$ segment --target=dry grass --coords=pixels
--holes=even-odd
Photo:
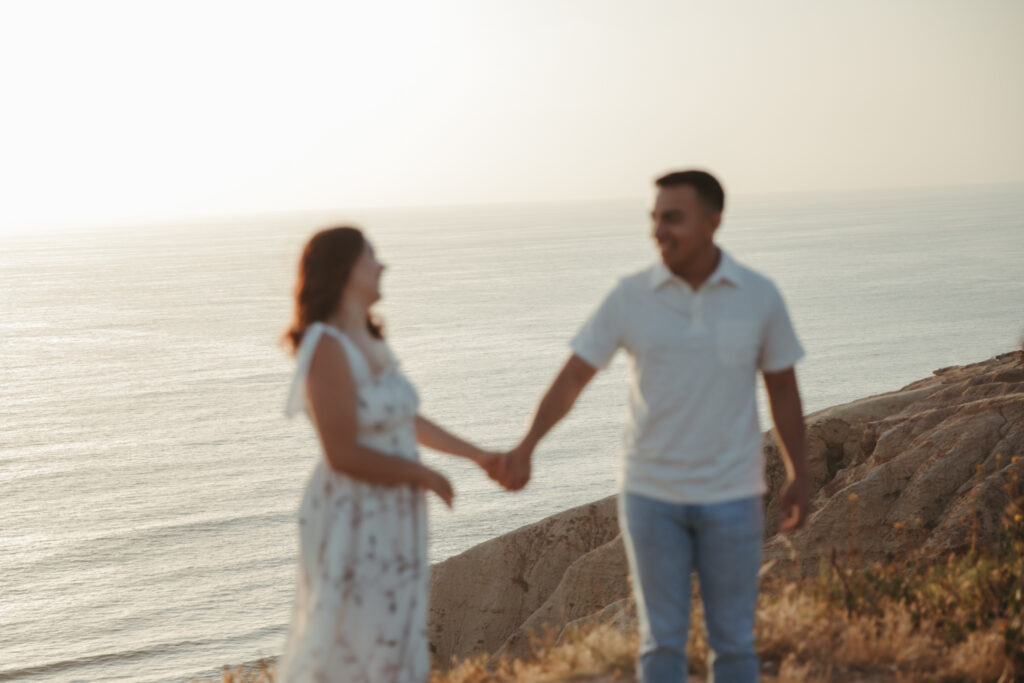
[[[230,668],[226,667],[220,680],[223,683],[275,683],[276,667],[272,661],[265,660],[261,660],[253,664]]]
[[[523,660],[511,660],[504,658],[497,662],[490,662],[487,655],[461,661],[448,671],[434,671],[429,683],[504,683],[516,681],[534,681],[541,683],[560,681],[589,681],[614,682],[635,680],[634,661],[638,643],[635,631],[624,632],[610,625],[600,625],[582,632],[568,633],[561,644],[555,644],[552,633],[534,643],[534,656]]]
[[[884,604],[874,615],[851,614],[807,592],[797,591],[797,584],[787,584],[781,593],[759,608],[758,647],[762,660],[778,673],[779,681],[837,681],[860,680],[883,681],[995,681],[1013,670],[1003,647],[1004,637],[997,625],[975,633],[960,643],[949,644],[939,619],[916,623],[910,611],[898,603]]]
[[[816,587],[793,581],[782,583],[778,592],[765,591],[758,609],[757,641],[766,681],[806,682],[817,681],[907,682],[912,681],[1018,681],[1012,658],[1007,654],[1004,624],[997,619],[986,628],[975,630],[957,644],[949,641],[944,623],[939,619],[917,620],[910,610],[896,602],[886,603],[873,615],[851,613],[817,593]],[[622,631],[604,624],[584,633],[572,635],[560,646],[545,638],[530,659],[489,663],[487,656],[464,660],[446,672],[435,672],[430,683],[510,683],[516,681],[635,681],[636,631]],[[707,675],[707,646],[701,607],[697,601],[688,649],[690,668],[696,680]]]

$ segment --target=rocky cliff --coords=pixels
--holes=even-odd
[[[866,559],[890,557],[914,547],[933,554],[961,550],[972,542],[989,543],[995,538],[1000,519],[1024,472],[1024,352],[1017,351],[980,363],[936,370],[933,376],[893,392],[826,409],[808,416],[808,453],[814,494],[812,515],[805,529],[783,538],[778,535],[778,492],[785,474],[773,439],[765,438],[768,483],[765,560],[771,567],[811,571],[832,549],[853,550]],[[480,652],[523,654],[529,630],[540,632],[545,625],[557,629],[573,621],[619,619],[630,612],[628,575],[612,497],[553,516],[482,544],[433,567],[429,637],[439,663]]]

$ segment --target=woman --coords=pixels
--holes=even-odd
[[[416,444],[470,459],[492,473],[500,456],[476,448],[418,414],[418,396],[399,368],[369,310],[380,297],[379,280],[384,267],[360,231],[347,226],[320,231],[308,243],[301,258],[293,324],[284,338],[296,355],[297,367],[286,409],[288,416],[306,410],[318,433],[324,456],[315,467],[300,505],[300,556],[298,586],[290,630],[278,673],[278,681],[421,682],[428,678],[430,665],[426,630],[428,575],[424,490],[434,492],[450,507],[455,493],[444,475],[419,463]]]

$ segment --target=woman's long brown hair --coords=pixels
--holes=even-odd
[[[294,355],[308,327],[315,322],[324,322],[336,311],[354,265],[362,254],[366,241],[362,232],[354,227],[343,226],[325,229],[315,234],[305,246],[300,262],[297,282],[294,293],[295,299],[293,319],[282,340]],[[383,338],[381,326],[368,316],[367,328],[376,338]]]

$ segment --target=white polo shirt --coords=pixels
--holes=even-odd
[[[737,263],[723,249],[720,264],[697,292],[661,263],[622,279],[571,342],[573,352],[596,369],[605,367],[620,347],[628,351],[630,364],[629,416],[626,424],[621,485],[625,491],[672,503],[695,504],[722,502],[766,493],[761,438],[756,406],[757,371],[775,372],[791,368],[804,355],[779,291],[769,279]]]

